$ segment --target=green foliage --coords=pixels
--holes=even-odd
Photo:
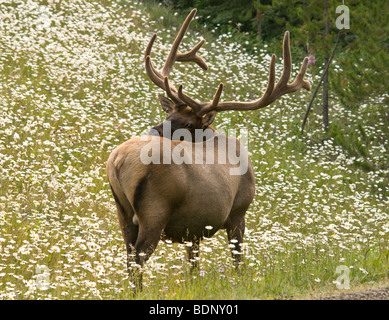
[[[387,67],[389,64],[389,26],[388,22],[389,14],[389,3],[386,1],[379,1],[371,2],[368,8],[358,2],[354,1],[350,7],[351,17],[350,30],[345,44],[342,51],[338,56],[337,63],[341,68],[333,70],[331,76],[333,89],[340,98],[342,103],[348,107],[355,109],[366,103],[374,103],[389,104],[388,86],[389,80],[389,70]]]
[[[163,0],[159,2],[172,5],[175,9],[187,11],[188,9],[197,8],[200,12],[199,17],[200,15],[199,21],[211,26],[211,29],[218,28],[221,33],[230,31],[231,25],[237,26],[235,25],[239,22],[239,30],[242,32],[251,31],[251,21],[253,18],[255,13],[252,4],[252,0],[244,0],[237,2],[233,1],[215,0],[187,0],[165,1]]]

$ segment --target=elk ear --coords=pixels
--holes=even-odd
[[[168,114],[172,113],[174,109],[175,105],[174,102],[164,96],[160,94],[159,93],[158,97],[163,110]]]
[[[214,120],[216,115],[216,111],[212,111],[210,112],[209,112],[202,117],[202,123],[203,129],[205,129],[210,125],[211,125]]]

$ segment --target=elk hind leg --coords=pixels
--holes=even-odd
[[[192,245],[190,246],[186,246],[187,256],[188,254],[188,259],[191,263],[191,270],[190,268],[191,274],[196,268],[197,270],[199,265],[198,261],[199,255],[199,250],[200,242],[197,238],[192,241]]]
[[[234,261],[237,268],[242,260],[242,249],[243,239],[245,228],[245,214],[246,210],[241,213],[230,215],[230,216],[225,224],[225,228],[227,232],[228,241],[232,256]]]
[[[115,201],[119,223],[122,233],[123,238],[126,246],[127,256],[127,265],[128,271],[130,271],[131,257],[135,254],[134,250],[134,246],[136,242],[138,235],[138,225],[133,223],[134,212],[131,205],[124,194],[120,192],[115,193],[115,192],[111,186],[112,193]]]
[[[141,269],[143,265],[150,257],[156,248],[161,238],[161,234],[165,228],[168,218],[168,210],[160,209],[165,206],[160,202],[157,201],[148,203],[152,205],[148,205],[142,208],[142,212],[138,214],[139,220],[139,230],[137,239],[134,246],[136,268],[132,268],[135,272],[136,286],[139,286],[140,290],[142,286],[142,273]],[[158,214],[150,214],[150,213],[158,212]],[[158,203],[159,207],[155,204]]]

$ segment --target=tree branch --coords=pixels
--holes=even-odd
[[[337,36],[336,43],[335,42],[334,48],[322,75],[313,93],[312,97],[310,101],[305,115],[304,118],[301,129],[301,134],[303,133],[305,124],[306,124],[307,119],[314,100],[317,94],[319,88],[323,80],[329,69],[330,64],[333,58],[338,44],[341,31],[339,31]]]

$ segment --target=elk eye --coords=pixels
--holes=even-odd
[[[193,124],[192,123],[188,123],[187,125],[186,123],[186,127],[190,129],[193,128]]]

